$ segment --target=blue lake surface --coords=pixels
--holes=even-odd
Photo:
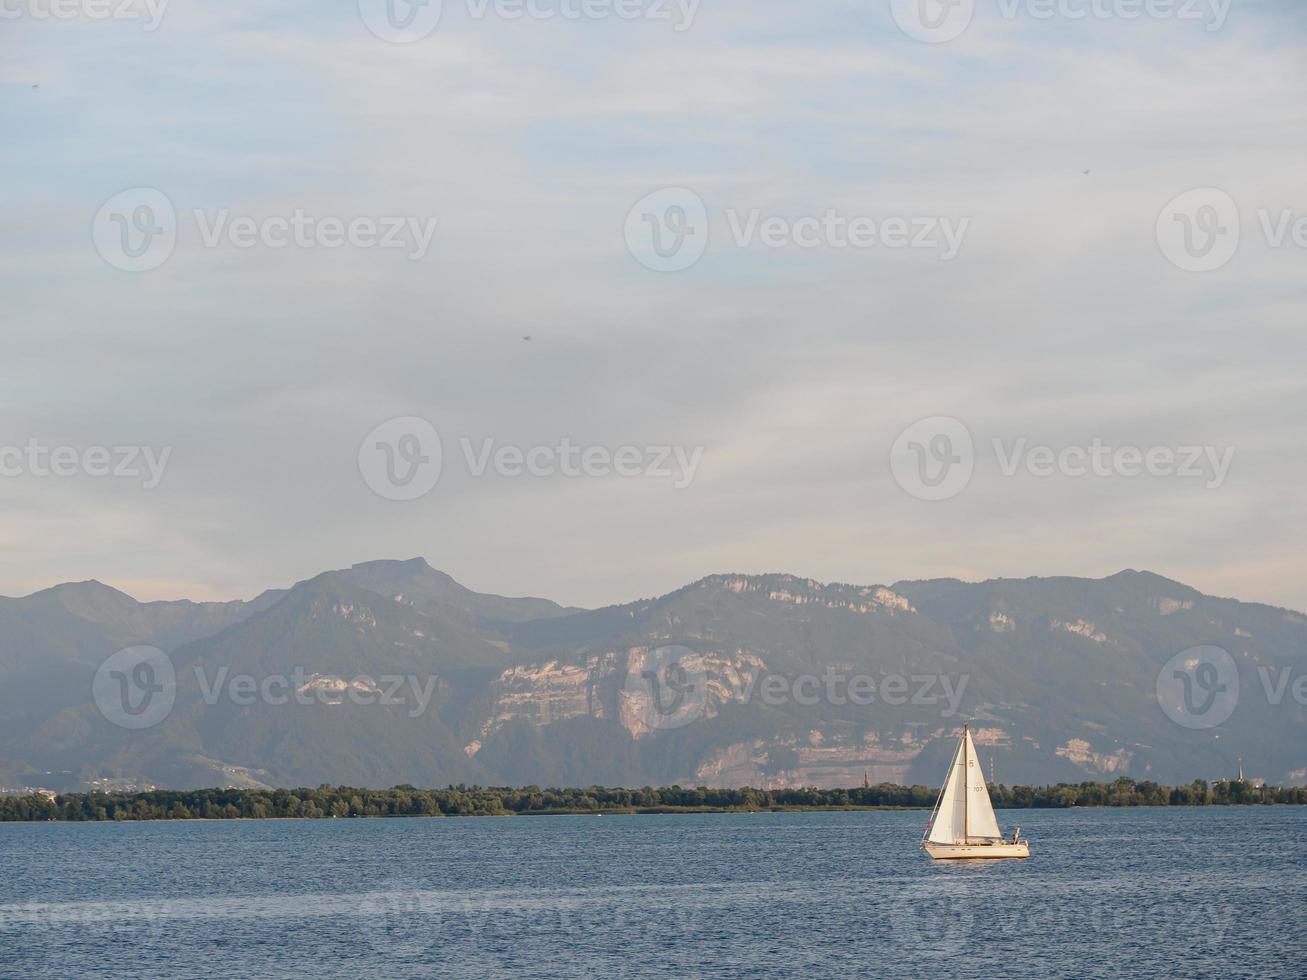
[[[916,849],[925,813],[893,812],[524,818],[36,824],[0,824],[0,977],[603,976],[897,976],[1024,977],[1069,976],[1307,977],[1307,808],[1244,808],[1023,811],[999,814],[1004,828],[1020,822],[1034,849],[1029,861],[933,863]]]

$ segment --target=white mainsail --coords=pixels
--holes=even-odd
[[[965,743],[960,741],[947,774],[946,779],[930,823],[927,840],[935,843],[952,844],[965,838],[965,800],[966,796],[965,757]]]
[[[932,843],[955,844],[1002,839],[983,776],[977,752],[968,727],[965,727],[934,813],[926,839]]]

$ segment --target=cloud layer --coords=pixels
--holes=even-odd
[[[702,2],[687,30],[659,20],[509,19],[446,0],[439,27],[411,45],[378,40],[352,6],[234,3],[206,9],[175,2],[153,32],[134,21],[18,17],[6,23],[0,101],[10,166],[0,201],[5,223],[0,445],[173,447],[159,487],[111,477],[4,476],[0,593],[17,594],[60,580],[98,577],[147,598],[242,596],[353,561],[420,554],[474,587],[592,605],[657,593],[709,572],[782,570],[857,583],[950,575],[1102,574],[1144,566],[1215,592],[1304,608],[1303,417],[1307,247],[1267,241],[1258,214],[1307,216],[1301,165],[1307,145],[1307,19],[1295,3],[1235,4],[1220,28],[1170,17],[1034,17],[1021,5],[979,2],[969,29],[951,43],[925,44],[899,31],[888,3]],[[703,447],[695,481],[469,472],[458,440],[497,446]],[[1234,448],[1234,462],[1218,488],[1181,477],[1003,474],[999,445]],[[828,213],[877,222],[926,216],[969,222],[956,258],[912,248],[741,244],[731,238],[731,214],[795,221]],[[205,223],[220,213],[261,226],[299,211],[317,220],[394,216],[438,222],[424,257],[379,248],[204,244]],[[381,422],[405,415],[427,418],[441,434],[445,463],[434,491],[407,504],[382,498],[359,475],[360,441]],[[1193,187],[1217,187],[1238,203],[1242,240],[1233,261],[1211,273],[1182,272],[1160,250],[1155,230],[1166,203]],[[622,229],[635,202],[665,187],[690,188],[704,203],[711,228],[703,258],[681,273],[652,272],[631,255]],[[94,216],[114,194],[143,186],[164,192],[177,211],[176,248],[158,269],[123,273],[94,249]],[[957,418],[975,440],[974,473],[960,494],[932,503],[906,492],[889,463],[895,439],[920,419]]]

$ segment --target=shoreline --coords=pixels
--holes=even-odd
[[[882,784],[852,789],[722,789],[670,787],[633,789],[596,787],[556,789],[451,786],[444,789],[422,790],[404,784],[384,791],[328,785],[290,790],[209,789],[39,794],[0,797],[0,822],[124,822],[263,819],[332,819],[513,816],[598,816],[885,811],[931,811],[940,792],[932,787]],[[1193,783],[1175,788],[1121,779],[1113,783],[1062,784],[1040,787],[995,785],[989,793],[994,807],[1001,810],[1307,805],[1307,787],[1256,787],[1246,783]]]
[[[723,816],[742,814],[766,815],[800,813],[907,812],[929,813],[930,807],[847,806],[843,807],[776,807],[757,810],[715,808],[651,808],[637,809],[532,811],[521,813],[508,812],[493,814],[393,814],[342,816],[192,817],[185,818],[165,817],[110,819],[64,819],[60,818],[0,819],[0,825],[52,824],[68,826],[110,824],[191,824],[256,822],[313,823],[339,820],[352,821],[485,820],[519,818],[670,816],[704,815]],[[1238,810],[1269,809],[1291,809],[1307,806],[1307,803],[1287,804],[1214,804],[1045,807],[996,808],[998,812],[1010,812],[1060,810],[1173,810],[1180,811],[1222,809]]]

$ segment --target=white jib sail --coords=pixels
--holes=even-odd
[[[966,764],[968,797],[968,805],[966,809],[966,836],[968,840],[983,839],[999,839],[1001,836],[974,743],[969,730],[964,733],[967,760]]]
[[[979,759],[969,732],[965,730],[951,764],[926,839],[932,843],[953,844],[975,841],[999,839],[1001,835],[983,777]]]

